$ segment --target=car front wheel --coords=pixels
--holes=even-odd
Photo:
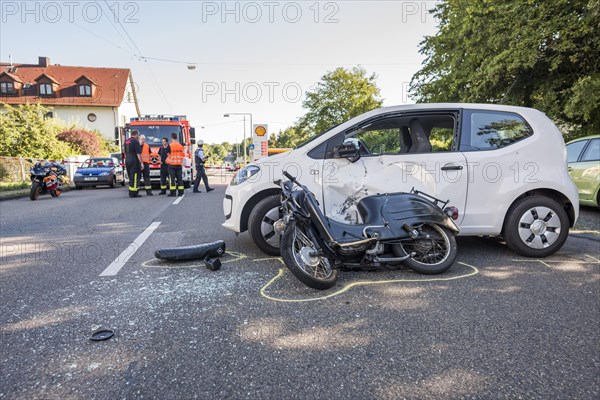
[[[262,200],[255,206],[250,214],[248,222],[249,231],[252,238],[257,247],[265,253],[272,256],[280,256],[280,241],[282,232],[277,232],[274,224],[282,218],[282,213],[280,195],[272,195]]]
[[[561,248],[565,242],[569,232],[569,219],[563,206],[553,199],[543,196],[536,195],[522,198],[516,201],[507,213],[503,234],[505,240],[509,248],[521,255],[528,257],[546,257],[553,254]]]

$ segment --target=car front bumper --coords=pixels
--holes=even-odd
[[[254,196],[255,192],[252,188],[252,185],[243,183],[241,184],[227,187],[223,201],[223,210],[225,218],[225,222],[221,225],[225,228],[237,233],[241,233],[241,218],[244,207],[247,201]]]
[[[113,178],[112,174],[107,176],[90,176],[74,177],[74,182],[76,186],[89,186],[106,185],[111,185]]]

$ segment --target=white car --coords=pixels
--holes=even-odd
[[[414,104],[376,109],[349,120],[307,141],[290,152],[263,159],[238,171],[227,189],[223,204],[226,221],[223,226],[237,233],[248,230],[257,246],[267,254],[278,255],[281,224],[276,223],[280,218],[279,188],[272,181],[282,178],[283,169],[295,176],[315,194],[323,211],[328,217],[341,221],[360,223],[356,205],[363,196],[379,193],[408,192],[413,188],[446,201],[460,211],[457,221],[462,236],[490,235],[503,237],[509,247],[519,254],[530,257],[545,257],[560,249],[578,216],[579,204],[577,189],[568,175],[566,149],[561,133],[546,115],[536,109],[499,105],[450,104]],[[337,151],[339,145],[353,143],[358,148],[356,157],[342,158]]]

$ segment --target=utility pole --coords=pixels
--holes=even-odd
[[[133,79],[132,76],[131,70],[129,70],[129,81],[136,110],[137,116],[139,119],[141,116],[141,114],[138,101]]]

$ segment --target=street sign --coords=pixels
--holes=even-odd
[[[259,160],[268,156],[268,124],[254,124],[252,132],[253,144],[251,144],[251,150],[253,150],[253,161]]]

